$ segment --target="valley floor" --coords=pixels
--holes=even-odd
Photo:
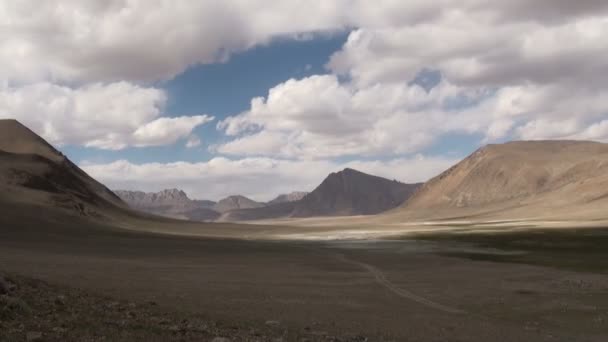
[[[553,265],[532,260],[508,260],[530,248],[543,255],[537,238],[519,245],[463,238],[423,236],[424,240],[307,241],[254,241],[203,238],[124,231],[75,220],[52,223],[48,219],[12,221],[3,216],[0,220],[0,268],[22,284],[19,296],[35,313],[22,327],[14,327],[2,317],[3,328],[8,323],[17,338],[25,339],[25,331],[39,331],[52,337],[70,331],[76,334],[63,340],[101,340],[97,333],[106,330],[110,340],[119,340],[123,331],[139,334],[158,333],[159,339],[211,340],[219,335],[237,341],[275,340],[294,341],[337,340],[410,341],[607,341],[608,334],[608,259],[596,248],[594,258],[600,258],[592,269],[557,263]],[[64,295],[70,309],[54,318],[58,309],[36,295],[54,297]],[[180,337],[183,319],[208,329]],[[121,310],[105,312],[104,307],[112,303],[134,313],[131,318]],[[94,333],[77,325],[95,321],[95,317],[101,317]],[[568,254],[573,258],[584,257],[587,247]],[[108,320],[122,322],[116,327],[105,326]],[[475,258],[471,255],[487,255],[505,259]],[[157,320],[168,320],[166,327]]]

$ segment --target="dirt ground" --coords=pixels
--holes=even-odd
[[[371,341],[605,341],[608,337],[608,275],[602,270],[580,272],[571,269],[488,260],[476,260],[447,253],[456,249],[478,248],[465,242],[403,240],[397,241],[306,242],[288,241],[250,241],[201,238],[123,231],[77,220],[53,223],[41,216],[17,221],[5,217],[0,219],[0,270],[19,277],[40,279],[60,289],[69,289],[128,303],[158,303],[158,310],[180,317],[194,317],[215,322],[224,322],[238,330],[265,330],[269,322],[293,333],[280,338],[287,340],[314,340],[320,336],[342,336],[346,338],[366,338]],[[253,337],[249,340],[271,340],[271,335]],[[248,340],[235,335],[234,340]]]

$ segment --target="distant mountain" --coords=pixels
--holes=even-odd
[[[238,195],[233,195],[225,198],[217,202],[213,207],[214,210],[221,213],[227,212],[232,210],[258,208],[266,206],[264,203],[257,202],[250,199],[244,196]]]
[[[110,211],[125,210],[127,206],[118,197],[103,185],[92,178],[44,140],[22,124],[15,120],[0,120],[0,203],[26,205],[55,209],[66,210],[73,214],[91,217],[99,217]],[[6,205],[0,205],[3,209]]]
[[[514,218],[547,217],[571,217],[579,214],[585,217],[592,217],[608,208],[608,144],[582,141],[518,141],[503,144],[489,145],[479,149],[456,165],[429,181],[397,211],[391,214],[401,215],[401,220],[417,217],[424,218],[477,216]]]
[[[244,221],[291,217],[341,216],[362,215],[370,215],[380,213],[397,207],[405,202],[416,190],[422,184],[406,184],[367,174],[348,168],[342,171],[330,174],[316,189],[299,200],[269,205],[261,208],[241,210],[234,210],[223,213],[219,220],[224,221]]]
[[[421,184],[407,184],[367,174],[348,168],[340,172],[330,174],[318,187],[296,204],[291,216],[296,217],[333,216],[366,215],[377,214],[397,207],[405,202]]]
[[[182,190],[176,189],[168,189],[153,193],[149,193],[138,191],[132,191],[118,190],[114,192],[132,208],[141,211],[161,216],[198,221],[208,221],[215,220],[220,214],[211,208],[217,203],[212,201],[200,200],[191,200]]]
[[[298,201],[300,200],[308,194],[308,192],[297,191],[287,194],[283,194],[279,195],[275,198],[267,203],[269,205],[280,204],[278,203],[293,202]]]

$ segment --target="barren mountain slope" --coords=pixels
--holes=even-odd
[[[390,214],[400,213],[412,217],[431,217],[477,215],[482,214],[499,216],[512,214],[518,217],[529,217],[573,214],[591,211],[599,215],[602,208],[607,209],[608,189],[608,145],[594,142],[572,141],[526,141],[494,145],[489,145],[480,149],[453,167],[429,181],[414,194],[402,207]],[[569,212],[552,212],[558,208],[570,208]]]
[[[213,210],[223,213],[231,210],[242,209],[247,209],[264,207],[265,204],[254,201],[244,196],[238,195],[233,195],[235,196],[230,196],[219,201],[213,206]]]
[[[46,205],[62,208],[84,215],[98,215],[106,209],[125,208],[124,203],[112,192],[89,176],[50,145],[30,130],[15,120],[0,120],[0,201]]]

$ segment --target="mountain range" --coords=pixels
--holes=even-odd
[[[342,171],[330,174],[321,184],[310,193],[300,191],[280,195],[267,203],[257,202],[241,195],[230,196],[217,202],[191,200],[183,191],[175,189],[165,190],[157,193],[117,190],[116,194],[133,208],[158,215],[191,220],[248,221],[282,218],[300,218],[322,216],[348,216],[377,214],[401,205],[421,184],[406,184],[367,174],[348,168]]]
[[[368,222],[386,224],[443,219],[491,220],[549,218],[556,220],[604,220],[608,214],[608,144],[583,141],[523,141],[489,145],[481,148],[454,166],[423,184],[405,184],[349,169],[331,174],[309,194],[296,194],[281,196],[267,203],[256,202],[242,196],[231,196],[218,202],[191,199],[182,191],[174,189],[153,193],[116,191],[119,196],[88,175],[52,146],[16,120],[0,120],[0,204],[5,213],[23,210],[23,215],[31,215],[33,208],[48,208],[91,219],[116,220],[121,215],[139,215],[128,206],[142,212],[189,220],[252,221],[261,219],[326,217],[366,215]]]

